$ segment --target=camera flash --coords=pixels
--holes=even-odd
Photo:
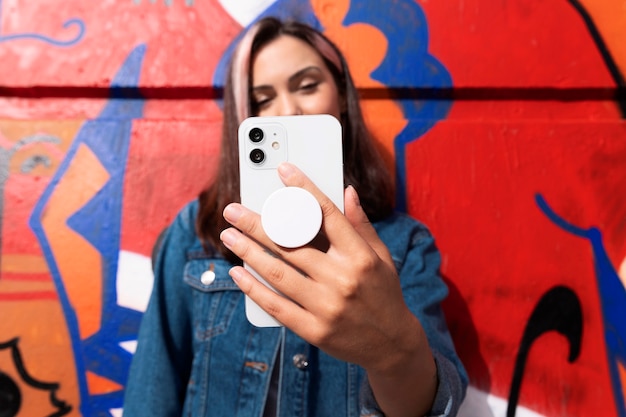
[[[274,150],[278,150],[280,147],[280,145],[278,141],[276,141],[272,142],[272,145],[271,145]]]

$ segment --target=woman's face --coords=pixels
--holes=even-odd
[[[264,46],[258,51],[252,65],[252,86],[251,101],[253,114],[259,116],[271,116],[305,114],[330,114],[340,120],[341,106],[341,99],[339,95],[337,86],[331,73],[317,51],[308,44],[295,37],[283,35]]]

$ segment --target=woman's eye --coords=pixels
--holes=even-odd
[[[300,89],[306,92],[307,91],[312,91],[316,89],[319,84],[320,83],[316,81],[314,82],[307,82],[300,85]]]
[[[269,99],[271,98],[254,98],[252,104],[253,108],[255,108],[259,109],[264,107],[268,105],[271,100]]]

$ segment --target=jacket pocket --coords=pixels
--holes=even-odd
[[[223,333],[227,330],[234,313],[238,305],[242,300],[243,295],[237,286],[228,274],[232,264],[225,260],[212,258],[213,259],[194,259],[187,262],[183,278],[185,283],[193,289],[193,299],[194,335],[197,340],[204,341]]]

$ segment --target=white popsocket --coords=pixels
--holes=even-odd
[[[310,242],[319,232],[322,222],[322,213],[320,205],[312,194],[300,187],[286,187],[273,192],[264,203],[261,214],[261,221],[264,231],[273,242],[283,247],[294,248],[302,246]]]

